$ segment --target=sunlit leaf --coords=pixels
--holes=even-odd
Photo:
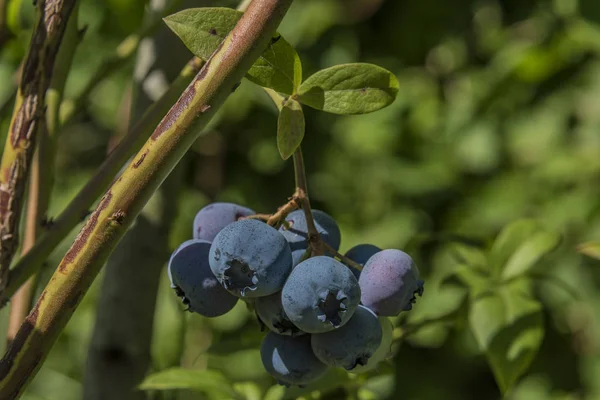
[[[193,54],[202,59],[207,60],[214,52],[229,32],[233,29],[243,13],[234,9],[216,7],[212,8],[190,8],[168,16],[164,20],[169,27],[182,41]],[[247,73],[246,77],[253,82],[261,86],[271,88],[278,92],[289,94],[293,94],[300,84],[302,77],[302,70],[300,58],[294,48],[283,38],[277,33],[267,48]]]
[[[279,113],[277,135],[277,144],[281,157],[285,160],[291,156],[301,143],[305,132],[305,121],[303,112],[300,103],[290,97],[284,101]]]
[[[229,381],[219,372],[211,370],[195,370],[179,368],[172,368],[147,376],[143,382],[138,387],[143,390],[164,390],[185,389],[207,393],[212,397],[233,398],[235,394]]]
[[[590,257],[600,260],[600,242],[587,242],[581,244],[577,246],[577,250],[578,252]]]
[[[338,65],[318,71],[306,79],[300,86],[298,92],[300,102],[316,109],[336,114],[362,114],[372,112],[388,106],[394,101],[398,93],[399,85],[397,78],[389,71],[376,65],[364,63],[351,63]]]

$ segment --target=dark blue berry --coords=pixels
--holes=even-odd
[[[364,266],[370,257],[381,250],[380,248],[371,244],[360,244],[353,247],[346,252],[345,256],[351,260],[363,266]],[[351,270],[357,279],[360,277],[360,271],[356,269],[352,268]]]
[[[212,242],[217,234],[226,226],[240,218],[255,214],[253,210],[236,204],[230,203],[217,202],[209,204],[200,210],[195,216],[193,224],[193,238],[198,239],[207,240]]]
[[[288,318],[283,309],[281,298],[281,291],[268,296],[257,298],[255,302],[255,309],[260,320],[272,331],[281,335],[289,335],[294,336],[303,334]]]
[[[289,245],[283,236],[274,228],[260,221],[253,219],[246,219],[229,224],[215,237],[210,250],[209,260],[211,269],[216,277],[227,290],[239,297],[260,297],[269,295],[281,290],[292,268],[292,260]]]
[[[302,262],[293,269],[282,291],[282,304],[287,316],[300,330],[310,333],[320,333],[330,331],[343,325],[349,320],[360,301],[360,289],[356,279],[349,268],[332,258],[324,256],[316,256]]]
[[[382,329],[379,321],[376,315],[364,306],[358,306],[350,320],[343,326],[332,331],[320,334],[311,335],[311,342],[313,351],[318,359],[327,365],[334,367],[341,367],[347,370],[351,370],[358,366],[364,366],[379,347],[382,340]]]
[[[290,213],[285,219],[286,223],[280,229],[286,239],[290,244],[294,265],[300,263],[309,245],[308,240],[308,234],[307,221],[303,210],[297,210]],[[315,223],[316,228],[320,235],[322,240],[337,251],[341,242],[341,234],[338,226],[334,219],[323,211],[317,210],[312,210],[313,219]],[[326,254],[332,256],[334,255]]]
[[[190,310],[206,317],[214,317],[225,314],[234,307],[238,299],[225,290],[215,277],[210,268],[208,258],[211,245],[208,241],[192,239],[185,242],[172,254],[168,266],[168,271],[172,286],[176,293]]]
[[[311,341],[309,335],[295,337],[278,335],[270,331],[265,337],[261,346],[261,356],[262,362],[267,372],[276,379],[279,383],[287,386],[292,385],[305,385],[321,377],[327,371],[327,366],[318,360],[311,348]]]

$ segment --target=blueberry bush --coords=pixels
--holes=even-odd
[[[430,399],[593,400],[599,398],[600,226],[598,178],[600,174],[600,3],[592,0],[461,0],[451,5],[437,0],[0,0],[0,347],[0,399],[41,400],[207,400]]]

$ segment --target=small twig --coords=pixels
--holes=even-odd
[[[176,10],[180,0],[173,0],[165,10],[148,23],[143,24],[139,30],[126,37],[116,48],[113,54],[105,58],[102,63],[95,72],[79,95],[74,99],[65,100],[62,107],[66,110],[63,114],[60,122],[62,126],[70,124],[73,120],[83,109],[88,102],[88,98],[98,85],[128,62],[133,59],[142,40],[156,31],[163,23],[163,17],[171,13]]]
[[[363,271],[363,265],[359,264],[338,252],[324,241],[322,241],[322,244],[326,252],[328,252],[332,254],[336,257],[340,259],[340,261],[346,265],[359,271]]]
[[[290,200],[286,204],[279,208],[277,212],[271,215],[271,217],[266,221],[269,225],[278,227],[281,223],[287,216],[291,212],[296,210],[300,207],[300,203],[297,194],[294,194]]]

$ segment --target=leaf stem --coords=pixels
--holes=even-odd
[[[21,327],[12,345],[0,362],[0,398],[8,400],[18,398],[37,371],[109,255],[152,195],[195,141],[238,83],[264,50],[293,0],[254,0],[234,28],[221,44],[163,119],[149,139],[117,180],[113,183],[89,218],[60,264],[32,310]]]

